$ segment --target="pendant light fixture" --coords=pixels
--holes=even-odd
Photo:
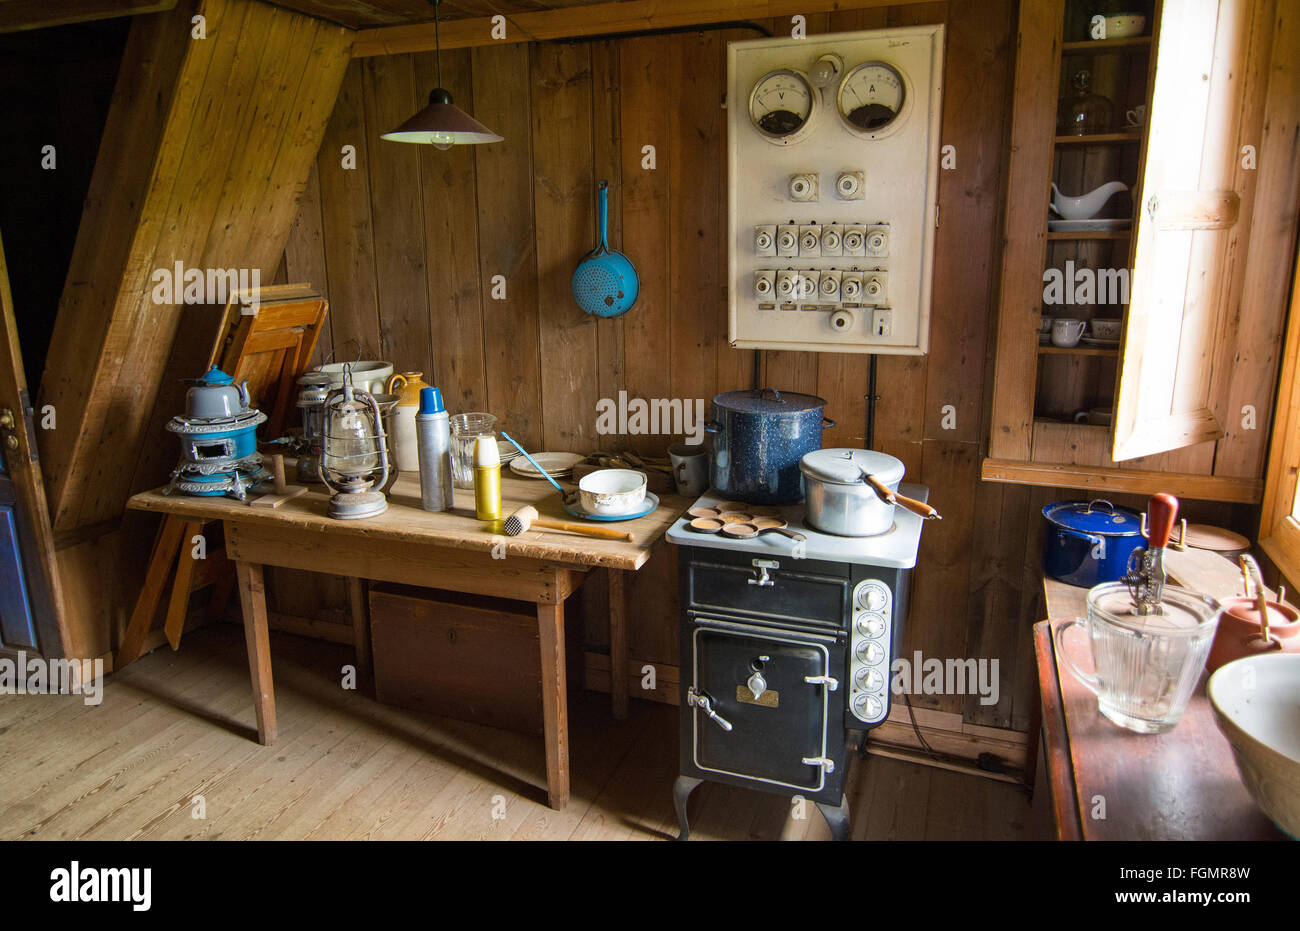
[[[428,105],[395,129],[380,136],[385,140],[409,143],[431,144],[441,150],[449,149],[452,145],[488,143],[502,141],[503,137],[491,131],[453,104],[451,95],[442,85],[438,7],[442,0],[431,0],[435,9],[435,44],[437,65],[438,85],[430,94]]]

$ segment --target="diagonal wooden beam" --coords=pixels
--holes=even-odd
[[[137,18],[132,26],[62,296],[41,387],[41,403],[54,405],[58,426],[40,436],[54,528],[63,532],[117,517],[131,492],[162,481],[177,456],[174,440],[161,426],[184,402],[178,379],[200,364],[218,324],[209,309],[153,300],[156,269],[255,269],[270,284],[349,59],[350,30],[255,0],[182,0],[169,12]],[[190,17],[203,14],[207,35],[195,38]]]

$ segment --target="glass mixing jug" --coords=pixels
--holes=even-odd
[[[1118,582],[1094,586],[1087,595],[1088,618],[1068,620],[1056,629],[1056,652],[1079,680],[1097,695],[1099,712],[1114,723],[1140,733],[1160,733],[1176,727],[1200,678],[1217,627],[1220,610],[1218,602],[1185,589],[1165,586],[1161,615],[1138,616],[1126,584]],[[1085,672],[1072,659],[1063,639],[1066,631],[1074,625],[1088,630],[1096,673]]]

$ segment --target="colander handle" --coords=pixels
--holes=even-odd
[[[601,249],[608,249],[607,236],[608,208],[608,182],[602,180],[599,184],[599,230],[600,240],[599,244]]]

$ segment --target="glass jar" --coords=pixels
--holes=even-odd
[[[1071,81],[1074,95],[1061,99],[1058,109],[1058,135],[1080,136],[1106,133],[1112,130],[1114,106],[1109,99],[1091,92],[1091,73],[1087,70],[1081,70],[1072,74]]]
[[[488,436],[495,440],[498,419],[489,413],[473,412],[453,415],[450,419],[450,435],[452,475],[454,488],[474,488],[474,451],[475,441],[481,436]]]

